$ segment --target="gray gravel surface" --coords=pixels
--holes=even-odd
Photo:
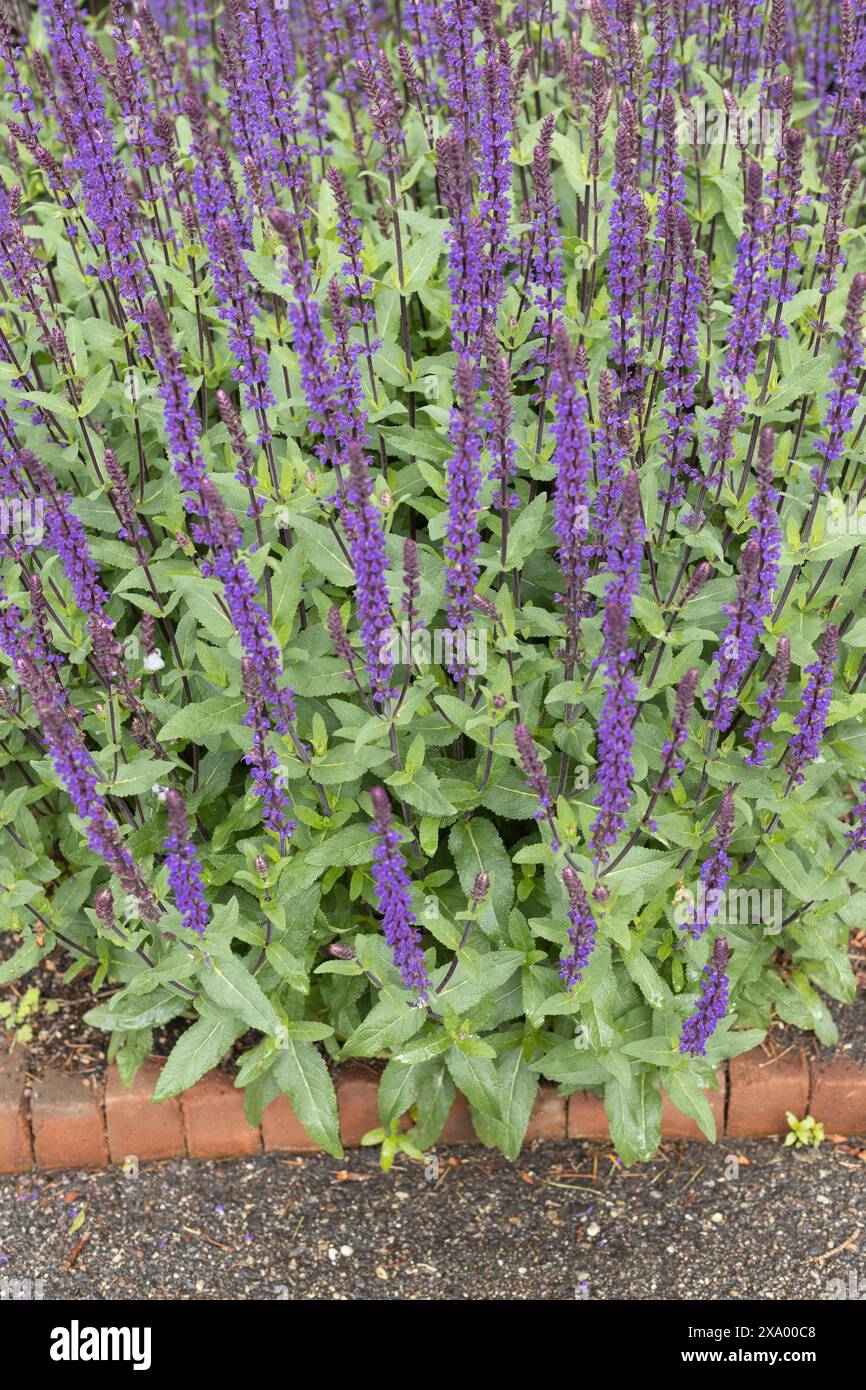
[[[322,1156],[143,1164],[137,1177],[112,1170],[0,1179],[0,1279],[41,1279],[44,1299],[272,1300],[277,1299],[555,1299],[829,1299],[839,1295],[838,1279],[866,1291],[866,1156],[853,1141],[804,1155],[763,1140],[717,1146],[667,1144],[651,1164],[625,1171],[604,1146],[540,1144],[513,1164],[478,1148],[446,1151],[426,1167],[403,1159],[384,1175],[372,1151],[352,1151],[342,1163]]]

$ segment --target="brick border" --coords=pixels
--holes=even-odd
[[[219,1071],[211,1072],[186,1094],[154,1105],[151,1099],[160,1064],[149,1059],[128,1091],[112,1066],[104,1082],[95,1084],[55,1071],[29,1084],[24,1056],[0,1052],[0,1173],[122,1164],[126,1159],[155,1160],[173,1157],[216,1158],[247,1156],[261,1152],[309,1153],[321,1151],[306,1135],[283,1095],[266,1108],[261,1127],[247,1125],[242,1095]],[[811,1113],[833,1135],[866,1135],[866,1069],[843,1055],[829,1062],[808,1058],[801,1043],[772,1055],[760,1048],[734,1059],[718,1073],[719,1089],[706,1093],[722,1138],[761,1137],[786,1133],[786,1112]],[[542,1082],[529,1124],[526,1140],[610,1139],[602,1101],[590,1092],[577,1092],[567,1098],[558,1095],[554,1086]],[[336,1080],[342,1139],[346,1147],[357,1146],[366,1131],[379,1125],[376,1096],[378,1073],[360,1062],[350,1062],[338,1068]],[[441,1144],[476,1143],[466,1099],[458,1095],[443,1131]],[[666,1139],[703,1139],[697,1125],[664,1097],[661,1136]]]

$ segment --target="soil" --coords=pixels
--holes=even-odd
[[[399,1156],[389,1174],[380,1172],[375,1151],[353,1150],[341,1161],[324,1155],[145,1164],[128,1176],[119,1168],[0,1179],[0,1279],[42,1281],[34,1296],[57,1300],[558,1300],[830,1300],[865,1296],[863,1195],[866,1153],[854,1140],[800,1153],[773,1141],[725,1141],[716,1145],[665,1143],[652,1161],[624,1171],[608,1146],[549,1142],[527,1149],[515,1163],[478,1148],[459,1148],[418,1163]]]
[[[108,1035],[84,1023],[84,1015],[98,1003],[105,1003],[115,990],[109,985],[94,995],[90,990],[93,972],[89,964],[69,982],[63,977],[75,957],[61,945],[19,981],[0,987],[0,1001],[19,999],[27,988],[36,987],[40,993],[40,1008],[30,1021],[34,1036],[26,1045],[29,1073],[39,1077],[48,1067],[79,1075],[100,1076],[107,1070]],[[853,1004],[846,1005],[824,996],[839,1029],[839,1044],[833,1049],[822,1046],[812,1034],[802,1034],[777,1021],[766,1041],[772,1050],[788,1047],[792,1040],[804,1040],[810,1055],[826,1060],[841,1054],[866,1064],[866,929],[851,932],[850,958],[858,986]],[[188,1022],[181,1017],[154,1031],[153,1057],[167,1057]],[[242,1036],[220,1065],[229,1074],[233,1073],[235,1060],[258,1039],[252,1031]],[[12,955],[21,942],[9,932],[0,935],[0,961]],[[59,1005],[55,1013],[46,1012],[42,1006],[51,999]],[[5,1048],[15,1045],[12,1034],[5,1032]]]

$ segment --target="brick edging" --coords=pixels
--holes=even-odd
[[[112,1066],[105,1080],[96,1084],[56,1071],[28,1084],[25,1058],[0,1052],[0,1172],[115,1165],[130,1159],[148,1161],[173,1157],[212,1158],[247,1156],[261,1152],[318,1152],[318,1147],[308,1138],[283,1095],[266,1108],[261,1127],[247,1125],[242,1094],[223,1073],[214,1070],[182,1096],[153,1105],[151,1098],[161,1064],[151,1059],[141,1069],[131,1090],[126,1090]],[[763,1137],[787,1132],[786,1111],[801,1117],[809,1112],[833,1135],[866,1135],[866,1068],[841,1055],[828,1062],[808,1058],[802,1046],[796,1044],[772,1057],[759,1048],[734,1059],[718,1072],[719,1090],[706,1092],[721,1138]],[[543,1082],[530,1119],[526,1140],[610,1139],[602,1099],[587,1091],[560,1098],[553,1086]],[[358,1145],[365,1132],[380,1126],[377,1104],[378,1073],[361,1063],[350,1062],[337,1069],[336,1081],[342,1141],[348,1147]],[[466,1100],[458,1094],[440,1141],[444,1145],[476,1142]],[[698,1126],[663,1096],[662,1137],[669,1139],[702,1139]]]

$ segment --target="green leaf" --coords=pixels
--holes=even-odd
[[[673,1071],[667,1070],[662,1079],[662,1085],[673,1103],[682,1113],[693,1119],[710,1142],[715,1144],[717,1136],[716,1122],[710,1105],[700,1085],[687,1068]]]
[[[486,872],[491,879],[488,897],[479,915],[479,923],[485,931],[504,933],[514,901],[514,884],[511,860],[499,833],[491,822],[483,816],[476,816],[467,821],[458,821],[451,830],[448,844],[457,868],[461,888],[468,901],[478,872]]]
[[[201,984],[206,994],[220,1007],[243,1019],[248,1026],[268,1035],[274,1036],[280,1026],[280,1021],[272,1005],[253,976],[238,957],[227,955],[214,961],[212,969],[203,968],[201,972]]]
[[[219,1063],[243,1031],[243,1025],[202,1003],[199,1007],[201,1015],[197,1022],[184,1031],[174,1046],[163,1067],[153,1095],[155,1101],[163,1100],[186,1090]]]
[[[185,707],[169,718],[159,731],[159,741],[165,742],[175,739],[187,739],[206,744],[212,739],[234,727],[240,725],[247,710],[247,704],[242,696],[217,696],[208,698]]]
[[[495,1063],[489,1058],[466,1055],[453,1045],[446,1058],[446,1063],[454,1082],[473,1108],[496,1119],[501,1119],[501,1108],[499,1084]]]
[[[627,1087],[614,1077],[605,1085],[605,1105],[612,1141],[624,1164],[629,1166],[636,1161],[649,1161],[659,1147],[662,1103],[655,1072],[645,1071],[631,1078]]]
[[[310,1138],[327,1152],[338,1158],[343,1158],[343,1149],[340,1140],[337,1101],[333,1083],[324,1060],[312,1043],[289,1039],[286,1047],[280,1051],[272,1072],[277,1084],[287,1096],[295,1114]]]

